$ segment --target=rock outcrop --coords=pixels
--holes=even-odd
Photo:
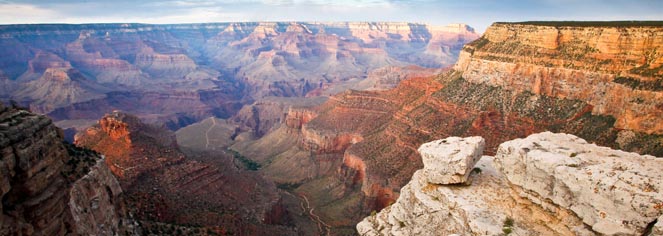
[[[663,215],[663,187],[658,182],[663,177],[658,170],[663,167],[663,161],[652,156],[629,153],[591,144],[573,135],[545,132],[501,144],[495,157],[485,156],[478,162],[471,178],[471,185],[441,185],[430,182],[425,170],[416,171],[410,182],[402,189],[399,199],[392,205],[365,219],[356,226],[361,235],[508,235],[512,233],[519,235],[645,235],[651,232],[661,232],[656,220]],[[455,138],[449,138],[450,146],[456,145],[471,152],[481,150],[474,145],[464,145]],[[450,148],[441,152],[446,153],[454,149]],[[426,170],[436,167],[425,165]],[[449,170],[437,169],[443,173]]]
[[[138,234],[139,229],[133,220],[126,222],[122,222],[127,220],[117,216],[122,216],[126,217],[128,212],[125,206],[123,192],[119,183],[106,164],[103,159],[98,159],[94,165],[90,167],[90,171],[72,184],[69,194],[69,200],[68,204],[71,217],[71,224],[75,227],[77,235],[121,235]]]
[[[75,144],[95,150],[105,155],[105,161],[113,173],[121,182],[126,190],[141,175],[147,172],[159,169],[165,166],[180,162],[184,160],[184,155],[177,150],[177,145],[173,138],[171,133],[165,132],[159,127],[143,124],[137,117],[116,111],[99,120],[98,124],[75,136]]]
[[[426,177],[428,182],[434,184],[462,184],[466,182],[474,166],[483,153],[485,142],[483,138],[479,137],[457,138],[459,137],[449,137],[449,138],[423,144],[418,150],[421,155],[424,166],[423,172]]]
[[[129,220],[121,195],[122,191],[117,181],[111,174],[102,157],[92,151],[79,148],[64,142],[61,130],[54,126],[48,118],[15,108],[6,107],[0,104],[0,148],[1,152],[0,167],[0,191],[2,198],[2,204],[0,218],[0,235],[132,235],[137,233],[133,227],[133,221]]]

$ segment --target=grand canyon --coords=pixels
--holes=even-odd
[[[36,24],[0,25],[0,100],[0,191],[1,195],[0,235],[512,235],[663,235],[663,175],[663,90],[663,23],[655,21],[573,22],[493,22],[482,35],[466,24],[439,26],[416,23],[382,22],[260,22],[173,24]]]

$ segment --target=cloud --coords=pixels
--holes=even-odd
[[[0,3],[0,22],[4,24],[11,24],[34,23],[41,23],[51,21],[60,17],[59,13],[55,11],[28,4]]]
[[[663,1],[651,0],[473,0],[311,0],[119,0],[62,0],[54,1],[32,0],[0,0],[0,24],[23,23],[86,23],[109,22],[164,23],[185,23],[231,21],[402,21],[428,23],[433,24],[468,23],[481,32],[491,23],[497,21],[551,20],[663,20]]]

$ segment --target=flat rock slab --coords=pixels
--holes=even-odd
[[[476,162],[480,159],[484,149],[485,142],[482,137],[477,136],[468,138],[452,137],[423,144],[418,150],[421,155],[424,166],[423,170],[428,182],[434,184],[461,184],[466,182]]]

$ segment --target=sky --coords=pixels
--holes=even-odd
[[[482,33],[492,22],[504,21],[553,20],[663,20],[663,0],[474,0],[415,0],[411,1],[399,0],[162,0],[114,0],[110,1],[92,0],[0,0],[0,24],[47,23],[151,23],[156,24],[253,21],[400,21],[438,25],[445,25],[451,23],[466,23]]]

